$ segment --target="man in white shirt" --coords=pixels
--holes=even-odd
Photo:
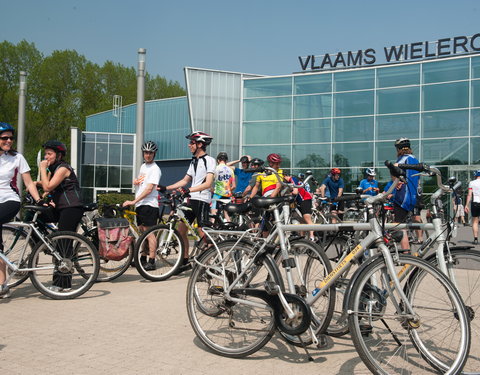
[[[476,170],[474,174],[475,179],[469,182],[468,193],[466,203],[464,209],[467,214],[471,213],[472,221],[472,228],[474,239],[473,243],[478,245],[478,228],[480,213],[480,170]],[[471,208],[469,207],[471,202]]]
[[[186,195],[190,195],[187,206],[191,208],[191,211],[186,212],[186,217],[190,224],[196,219],[198,226],[198,235],[205,241],[204,234],[201,228],[209,223],[209,216],[211,200],[211,189],[214,179],[214,175],[216,164],[215,159],[206,153],[206,148],[212,142],[213,137],[201,131],[195,131],[185,137],[190,140],[188,147],[193,156],[185,177],[181,180],[169,186],[159,186],[159,191],[179,189]],[[179,271],[181,272],[191,268],[188,260],[189,254],[189,243],[187,235],[188,228],[184,224],[180,222],[177,229],[182,237],[184,246],[183,263]],[[184,189],[189,184],[191,184],[190,188]]]
[[[138,178],[134,180],[135,191],[135,199],[131,201],[124,201],[123,206],[135,205],[137,215],[136,218],[138,227],[142,232],[157,224],[158,216],[158,194],[157,189],[161,176],[161,171],[154,160],[158,147],[153,141],[147,141],[142,147],[144,162],[140,169]],[[149,258],[147,263],[146,254],[142,254],[140,260],[144,266],[144,270],[155,270],[155,254],[156,242],[153,236],[149,236],[148,240],[149,246]]]

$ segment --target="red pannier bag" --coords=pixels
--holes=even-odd
[[[99,243],[99,253],[100,257],[108,260],[117,261],[121,260],[128,255],[130,244],[132,243],[133,237],[129,235],[129,223],[127,219],[123,218],[96,218]]]

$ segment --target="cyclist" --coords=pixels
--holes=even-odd
[[[306,224],[314,224],[311,217],[312,209],[312,205],[313,195],[311,194],[308,182],[304,187],[298,188],[293,188],[292,193],[295,197],[296,202],[303,219]],[[298,185],[302,181],[300,177],[290,176],[285,176],[285,181]],[[314,232],[310,230],[310,240],[315,241]],[[303,179],[306,177],[303,175]]]
[[[281,187],[281,184],[278,180],[276,175],[272,173],[273,174],[264,174],[257,176],[255,185],[252,190],[250,194],[250,198],[254,197],[257,193],[257,192],[261,187],[262,196],[267,197],[275,197],[279,195]],[[275,153],[267,155],[267,160],[271,168],[275,169],[278,174],[280,178],[283,178],[283,171],[280,166],[282,159],[280,155]]]
[[[191,223],[196,219],[197,221],[199,234],[206,245],[206,240],[201,227],[209,224],[209,214],[211,199],[211,187],[213,183],[216,163],[214,158],[210,156],[206,153],[207,146],[211,144],[213,137],[202,131],[195,131],[185,137],[189,140],[188,147],[193,156],[189,167],[186,174],[183,179],[169,186],[159,186],[160,191],[179,189],[185,195],[190,195],[187,204],[192,210],[186,212],[186,218]],[[183,223],[179,223],[178,230],[183,240],[185,250],[184,255],[183,264],[178,271],[182,272],[191,268],[191,266],[188,260],[189,254],[189,242],[187,236],[188,229]],[[191,188],[185,188],[187,184],[191,184]]]
[[[256,182],[257,176],[253,176],[254,172],[250,178],[248,186],[245,189],[242,194],[243,197],[249,197],[250,193],[255,185],[256,185]],[[250,168],[252,169],[256,169],[264,165],[264,161],[258,158],[255,158],[251,160],[250,164]],[[256,195],[260,195],[261,191],[258,191]]]
[[[329,175],[322,183],[318,190],[322,198],[325,198],[328,190],[328,197],[332,200],[338,197],[342,196],[344,188],[344,181],[340,176],[342,171],[338,168],[332,168]],[[343,212],[344,206],[344,202],[336,202],[331,204],[330,209],[331,213],[335,216],[336,215],[341,218]],[[332,223],[336,223],[337,221],[335,217],[332,217]]]
[[[54,221],[57,221],[59,230],[76,232],[84,212],[83,203],[80,197],[80,188],[78,179],[73,169],[65,160],[67,149],[65,145],[61,142],[56,140],[49,140],[43,144],[44,153],[44,159],[40,163],[40,179],[39,183],[45,192],[49,192],[52,197],[54,208]],[[56,291],[60,291],[71,287],[71,275],[54,274],[51,289]],[[70,257],[69,248],[63,256]]]
[[[30,169],[24,157],[13,149],[14,133],[14,127],[7,123],[0,122],[0,251],[3,251],[2,225],[13,219],[20,209],[21,200],[17,186],[17,176],[20,174],[26,187],[37,203],[41,201],[36,186],[31,177],[30,173]],[[5,285],[6,275],[6,267],[4,262],[0,259],[0,298],[8,298],[10,294],[9,288]]]
[[[472,219],[472,229],[474,238],[473,242],[475,245],[478,244],[478,228],[480,213],[480,170],[476,170],[474,173],[474,180],[470,181],[468,188],[468,193],[465,205],[465,212],[471,215]]]
[[[234,172],[236,179],[236,183],[235,194],[239,193],[243,193],[248,186],[251,178],[254,172],[245,172],[249,168],[250,160],[250,156],[244,155],[238,160],[227,163],[228,167],[234,165],[240,162],[242,168],[235,167]]]
[[[133,205],[135,205],[136,217],[138,228],[143,232],[147,230],[151,227],[157,224],[158,218],[158,197],[157,186],[161,178],[161,171],[154,159],[158,150],[156,143],[152,141],[147,141],[141,146],[144,162],[141,166],[139,171],[139,175],[133,182],[135,189],[135,199],[123,202],[123,207]],[[140,260],[147,271],[156,269],[155,262],[155,256],[156,240],[153,235],[148,237],[149,254],[149,258],[147,262],[147,254],[142,254]]]
[[[235,187],[235,181],[234,174],[232,168],[227,165],[228,160],[228,156],[226,152],[220,152],[217,156],[217,165],[215,169],[214,176],[214,182],[213,199],[212,203],[211,210],[212,215],[216,215],[218,202],[217,199],[222,199],[231,198],[233,194]],[[227,221],[229,220],[228,215],[225,213]]]
[[[366,178],[361,181],[359,185],[363,190],[363,194],[365,194],[373,196],[377,195],[379,191],[378,183],[374,178],[376,174],[374,169],[372,168],[368,168],[365,170]]]
[[[414,175],[418,172],[411,170],[406,170],[406,183],[403,183],[398,186],[394,196],[394,214],[395,222],[402,223],[406,222],[409,213],[413,211],[417,200],[419,177]],[[418,164],[419,162],[413,155],[409,138],[402,137],[396,140],[394,144],[397,152],[397,159],[396,164]],[[410,244],[405,230],[401,243],[402,249],[410,250]]]

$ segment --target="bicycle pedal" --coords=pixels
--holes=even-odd
[[[278,293],[278,286],[275,282],[271,281],[265,281],[264,287],[268,294],[273,295],[277,295]]]
[[[317,345],[316,345],[318,349],[323,349],[327,347],[328,346],[328,342],[327,337],[325,334],[320,334],[318,335],[317,336],[317,341],[318,341]]]
[[[224,291],[223,287],[221,286],[210,286],[208,289],[208,294],[211,295],[221,295]]]

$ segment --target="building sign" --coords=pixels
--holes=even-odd
[[[371,65],[380,62],[384,62],[388,63],[421,59],[436,58],[460,54],[480,52],[480,32],[470,37],[462,36],[440,39],[434,42],[419,42],[404,44],[397,46],[384,47],[382,52],[371,48],[356,51],[340,52],[333,54],[327,54],[318,56],[314,55],[310,55],[305,57],[300,56],[298,57],[302,71],[310,70],[315,71],[326,69],[330,69],[352,67],[367,65]]]

